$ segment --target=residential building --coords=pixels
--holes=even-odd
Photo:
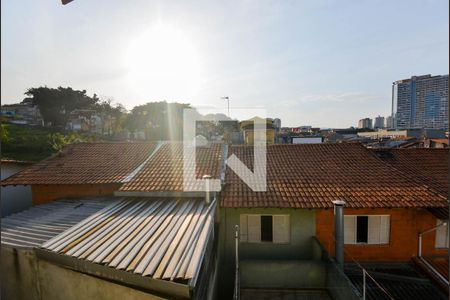
[[[2,186],[16,186],[20,185],[31,187],[33,204],[41,204],[58,199],[103,196],[112,196],[114,191],[119,189],[128,175],[139,167],[157,147],[157,142],[117,142],[111,143],[105,142],[103,143],[80,143],[69,145],[62,152],[35,164],[28,168],[9,177],[2,182]]]
[[[310,136],[306,136],[304,137],[292,137],[292,144],[315,144],[319,143],[319,144],[323,142],[323,137],[319,136],[313,137],[315,136],[308,137]]]
[[[447,138],[443,139],[429,139],[424,141],[424,148],[449,148],[449,139]]]
[[[266,144],[275,144],[275,128],[273,124],[273,120],[269,118],[265,119],[257,117],[253,118],[248,120],[241,121],[240,124],[241,131],[243,132],[243,136],[244,144],[249,145],[253,145],[256,136],[263,134],[263,130],[255,130],[254,125],[255,120],[260,120],[258,121],[266,124],[265,134],[266,138]]]
[[[397,98],[396,124],[398,129],[419,128],[426,128],[449,129],[448,105],[449,101],[448,95],[449,85],[448,75],[440,75],[436,76],[426,75],[421,76],[414,76],[409,79],[400,80],[395,82],[397,89]]]
[[[32,195],[30,186],[1,186],[1,217],[3,217],[14,213],[19,212],[31,206],[32,202]],[[1,181],[28,167],[32,165],[33,162],[2,159],[1,162]]]
[[[373,128],[372,125],[372,119],[368,118],[363,118],[365,119],[360,119],[358,122],[358,128],[368,129],[372,129]]]
[[[380,129],[385,128],[385,118],[381,116],[379,116],[375,118],[374,123],[374,129]]]
[[[223,141],[228,144],[242,144],[243,142],[243,134],[240,130],[239,121],[235,120],[222,120],[218,123],[223,127],[224,131],[223,136]]]
[[[395,127],[395,118],[392,116],[387,116],[384,121],[385,121],[384,124],[384,128],[389,129],[394,129]]]
[[[33,105],[30,103],[18,103],[16,104],[6,104],[1,106],[1,115],[6,117],[10,123],[15,124],[34,125],[38,125],[43,126],[43,120],[39,110],[37,106]]]
[[[278,118],[274,118],[273,121],[273,125],[276,131],[276,133],[280,133],[279,132],[281,128],[281,120]]]
[[[448,216],[447,204],[448,185],[431,183],[449,165],[434,159],[418,159],[417,150],[445,151],[448,159],[448,149],[409,149],[408,161],[419,161],[418,168],[425,168],[427,173],[414,172],[406,168],[394,167],[377,152],[371,151],[356,143],[329,144],[267,145],[267,191],[254,193],[225,162],[233,154],[249,167],[255,160],[252,145],[231,145],[212,143],[195,148],[197,166],[194,172],[197,180],[207,175],[220,181],[221,191],[208,193],[195,191],[204,184],[195,181],[186,189],[183,177],[183,142],[161,142],[156,143],[101,143],[72,145],[62,153],[18,173],[3,181],[1,185],[31,185],[34,198],[43,204],[2,221],[2,254],[2,280],[7,288],[3,295],[27,295],[31,298],[57,299],[60,290],[71,291],[75,298],[106,298],[124,293],[133,297],[147,299],[230,299],[234,291],[240,293],[242,299],[257,299],[262,297],[261,291],[278,296],[280,291],[289,292],[288,296],[313,294],[324,299],[360,299],[362,294],[360,279],[355,274],[355,261],[381,267],[384,262],[406,265],[419,253],[417,233],[429,230]],[[422,237],[421,257],[431,259],[449,252],[439,228]],[[395,279],[398,284],[414,283],[434,299],[446,299],[426,278],[410,279],[382,273],[379,280]],[[345,200],[344,214],[343,249],[335,240],[335,200]],[[40,296],[32,297],[38,293],[32,286],[40,285]],[[343,261],[336,253],[345,253]]]

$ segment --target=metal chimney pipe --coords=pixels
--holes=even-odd
[[[210,179],[212,178],[211,175],[205,175],[202,177],[205,181],[205,188],[206,194],[205,201],[208,205],[210,202]]]
[[[345,205],[345,201],[341,200],[332,201],[334,205],[335,227],[335,255],[338,266],[343,271],[344,261],[344,214],[343,210]]]

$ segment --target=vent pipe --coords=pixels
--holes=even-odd
[[[211,201],[210,200],[210,179],[212,178],[211,175],[205,175],[202,177],[205,182],[205,190],[206,192],[205,201],[208,205]]]
[[[343,271],[344,261],[344,214],[343,210],[345,205],[345,201],[341,200],[333,200],[334,208],[335,230],[335,255],[338,266]]]

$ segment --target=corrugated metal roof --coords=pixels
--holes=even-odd
[[[92,199],[61,200],[34,206],[22,212],[11,215],[1,219],[1,241],[2,245],[25,248],[37,247],[91,215],[97,212],[112,202],[111,198],[96,198]]]
[[[95,214],[45,243],[42,247],[52,252],[108,266],[112,268],[158,279],[188,281],[194,285],[208,244],[212,237],[214,225],[213,219],[216,203],[207,204],[202,200],[176,200],[141,198],[126,198],[109,206],[99,214]]]

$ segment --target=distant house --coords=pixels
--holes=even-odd
[[[243,133],[244,144],[249,145],[254,145],[255,136],[258,136],[264,133],[258,129],[255,129],[254,123],[256,119],[257,120],[262,123],[266,123],[265,134],[266,144],[275,144],[275,128],[273,124],[273,120],[269,118],[264,119],[257,117],[251,118],[253,119],[245,120],[240,122],[240,128]]]
[[[9,122],[13,124],[36,125],[43,126],[43,120],[38,107],[29,103],[19,103],[15,104],[7,104],[1,106],[1,115],[7,117]]]
[[[447,138],[445,139],[433,139],[425,140],[424,143],[424,148],[449,148],[449,139]]]
[[[124,143],[83,143],[73,144],[64,149],[64,151],[40,162],[2,181],[2,186],[22,185],[31,187],[33,204],[41,204],[58,199],[113,195],[114,191],[120,188],[127,176],[145,162],[157,145],[156,142],[146,142]]]
[[[319,144],[323,142],[323,138],[320,136],[312,136],[308,137],[292,137],[292,143],[295,144]]]
[[[11,226],[2,229],[2,241],[14,248],[1,257],[8,265],[13,275],[8,277],[8,292],[23,291],[26,284],[19,280],[21,270],[11,264],[14,251],[18,251],[17,259],[23,263],[31,256],[39,267],[34,280],[40,280],[44,295],[50,295],[52,290],[75,289],[75,281],[88,287],[95,286],[106,293],[95,294],[90,288],[76,290],[78,297],[107,297],[107,290],[117,293],[129,293],[134,296],[191,299],[230,299],[236,292],[247,298],[258,299],[262,294],[289,291],[290,295],[308,295],[312,292],[324,299],[360,299],[362,291],[354,284],[354,271],[347,269],[357,262],[377,265],[385,262],[407,265],[419,254],[419,234],[437,226],[448,214],[447,205],[448,187],[431,176],[438,169],[448,168],[448,162],[435,166],[417,158],[422,154],[414,151],[447,151],[427,149],[406,149],[402,160],[396,158],[397,153],[375,152],[355,143],[294,145],[267,145],[267,191],[253,192],[226,164],[227,158],[234,154],[248,166],[253,165],[253,146],[212,143],[195,148],[197,166],[191,175],[198,179],[206,176],[220,181],[222,191],[207,193],[195,190],[203,183],[195,182],[186,191],[183,168],[183,142],[159,142],[155,143],[101,143],[72,145],[61,154],[33,166],[3,181],[2,185],[32,185],[34,203],[46,203],[24,214],[32,216],[18,234],[14,226],[23,216],[2,220]],[[448,245],[443,239],[442,226],[422,236],[421,258],[435,257],[448,253]],[[336,250],[334,200],[345,200],[343,222],[344,262],[334,258]],[[438,300],[443,295],[426,280],[405,280],[426,285],[428,293]],[[401,161],[404,166],[415,159],[425,171],[421,173],[396,164]],[[32,229],[38,224],[59,229],[49,232]],[[89,200],[79,198],[88,196],[102,197]],[[26,253],[16,250],[26,244]],[[68,201],[75,202],[58,211]],[[405,277],[394,276],[398,283]],[[394,277],[385,274],[384,279]]]

